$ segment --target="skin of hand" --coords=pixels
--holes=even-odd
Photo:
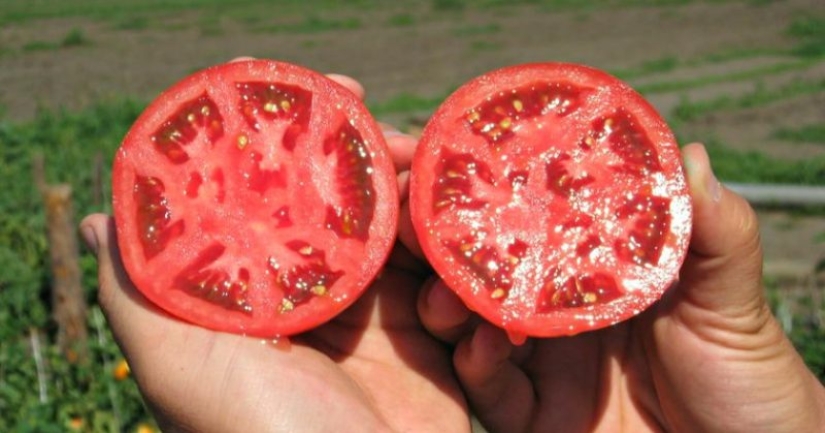
[[[694,226],[688,255],[677,282],[660,301],[638,317],[605,329],[564,338],[530,339],[522,346],[513,346],[503,331],[479,319],[438,279],[426,286],[419,298],[419,314],[425,326],[440,339],[455,345],[453,363],[471,409],[490,432],[632,432],[655,431],[699,432],[825,432],[825,389],[803,362],[773,316],[763,294],[761,249],[756,215],[745,200],[725,188],[714,178],[706,151],[700,143],[683,147],[684,161],[694,205]],[[411,251],[421,254],[410,226],[400,228],[400,235]]]
[[[99,260],[99,301],[118,343],[126,357],[143,397],[164,432],[321,432],[338,431],[369,432],[400,431],[429,432],[468,432],[470,428],[465,401],[452,371],[448,348],[425,331],[416,313],[416,298],[426,278],[423,266],[399,243],[381,275],[355,304],[332,321],[312,331],[275,343],[253,338],[211,331],[176,320],[149,303],[136,289],[125,272],[118,251],[113,218],[98,213],[87,217],[80,223],[82,236]],[[416,140],[383,124],[397,170],[407,172]],[[363,98],[364,89],[351,78],[338,75],[329,76]],[[406,174],[399,176],[400,186],[406,185]]]

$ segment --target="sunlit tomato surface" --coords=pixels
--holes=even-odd
[[[115,158],[113,177],[114,206],[119,246],[128,275],[142,293],[161,308],[182,319],[211,329],[267,337],[295,334],[324,323],[355,301],[377,274],[388,254],[395,238],[398,202],[394,170],[381,131],[356,95],[322,75],[294,65],[266,60],[251,60],[215,66],[189,76],[154,100],[131,128]]]
[[[582,65],[548,63],[520,65],[495,71],[466,83],[443,103],[426,126],[412,165],[410,206],[415,230],[430,264],[469,307],[493,323],[509,331],[514,342],[529,336],[570,335],[607,326],[636,315],[657,300],[676,278],[687,249],[691,225],[691,204],[674,136],[660,116],[639,94],[612,76]]]

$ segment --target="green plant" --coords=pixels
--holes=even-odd
[[[389,26],[396,27],[405,27],[413,25],[415,22],[415,18],[412,14],[408,13],[398,13],[400,14],[395,14],[388,18],[387,23]]]
[[[301,21],[289,23],[284,23],[254,27],[254,30],[277,33],[281,32],[290,33],[298,33],[309,34],[320,33],[335,30],[353,30],[361,27],[362,23],[357,17],[341,18],[328,18],[322,17],[314,13],[304,15]]]
[[[486,24],[480,24],[466,25],[455,28],[452,32],[455,36],[472,36],[487,35],[497,33],[501,31],[501,26],[496,23],[490,23]]]
[[[143,30],[149,27],[149,23],[150,21],[148,17],[144,15],[127,15],[115,19],[113,26],[115,29],[122,30]]]
[[[825,144],[825,125],[821,124],[811,124],[793,128],[781,128],[774,132],[773,136],[776,138],[787,141],[796,142],[803,142],[821,144]]]
[[[480,51],[494,51],[502,48],[502,45],[498,43],[484,40],[475,40],[470,43],[470,49],[477,52]]]
[[[825,155],[801,160],[779,160],[754,151],[742,151],[733,149],[715,139],[711,139],[705,144],[714,166],[714,170],[719,178],[724,181],[750,183],[775,183],[813,185],[825,185]]]
[[[59,48],[59,47],[56,43],[40,40],[36,40],[25,43],[22,47],[22,51],[27,52],[42,51],[53,50]]]
[[[825,56],[825,17],[813,15],[805,15],[794,20],[788,27],[787,32],[790,36],[797,38],[799,42],[792,52],[798,56],[818,58]]]
[[[728,82],[733,82],[752,81],[756,79],[787,72],[805,69],[816,65],[817,62],[806,60],[792,60],[792,61],[777,63],[741,71],[704,76],[681,80],[658,82],[636,86],[636,90],[646,94],[671,92],[696,88],[716,84]],[[781,95],[777,95],[776,98],[781,98]]]
[[[669,72],[675,69],[680,62],[676,57],[670,56],[649,60],[644,62],[638,66],[630,68],[610,71],[612,74],[624,80],[629,80],[656,74]]]
[[[464,9],[466,5],[464,0],[431,0],[431,6],[433,10],[442,12],[447,11],[460,11]]]
[[[60,43],[60,46],[64,48],[75,47],[82,46],[90,44],[90,41],[83,30],[79,28],[72,28],[63,38]]]
[[[54,344],[54,327],[50,315],[50,276],[44,264],[49,262],[43,206],[32,180],[32,156],[36,151],[47,155],[45,174],[49,182],[67,182],[73,187],[73,202],[78,217],[93,211],[109,211],[108,186],[110,159],[125,131],[140,111],[143,105],[127,100],[96,105],[82,112],[42,111],[30,122],[15,124],[0,121],[0,172],[8,181],[0,191],[0,282],[0,431],[29,432],[63,432],[80,422],[83,431],[96,432],[128,431],[150,418],[132,381],[115,381],[108,370],[111,362],[121,356],[95,306],[89,316],[90,358],[88,362],[73,364],[67,361]],[[85,252],[80,259],[88,303],[95,305],[96,267],[94,258]],[[94,164],[99,154],[103,163]],[[98,175],[102,180],[95,186]]]
[[[685,98],[674,108],[674,121],[690,121],[714,111],[732,109],[750,108],[796,97],[825,91],[825,80],[814,81],[806,80],[798,80],[777,88],[769,89],[758,83],[751,92],[736,97],[730,96],[722,96],[709,100],[692,102]]]
[[[393,113],[409,113],[425,111],[429,112],[433,111],[446,96],[450,92],[433,97],[424,97],[408,93],[402,93],[383,102],[369,104],[370,110],[375,116],[380,116]]]

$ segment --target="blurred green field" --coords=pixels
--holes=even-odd
[[[152,423],[133,382],[116,378],[112,371],[122,358],[96,306],[96,263],[89,253],[82,253],[83,285],[89,306],[90,363],[76,365],[66,361],[54,345],[55,324],[50,315],[50,276],[44,210],[31,173],[34,154],[45,154],[47,181],[54,183],[66,182],[72,185],[77,218],[93,212],[111,212],[109,184],[112,158],[123,135],[148,101],[134,95],[124,94],[91,102],[81,109],[43,107],[31,120],[12,120],[0,110],[0,179],[0,302],[0,432],[132,431]],[[793,80],[785,84],[767,85],[765,79],[792,71],[804,72],[825,64],[825,14],[794,18],[784,31],[795,42],[783,50],[721,49],[713,54],[691,58],[674,55],[652,58],[633,66],[610,71],[633,84],[648,97],[673,96],[675,102],[667,117],[680,137],[695,136],[705,120],[825,95],[825,77]],[[361,8],[391,8],[384,25],[391,27],[415,27],[421,18],[378,0],[318,1],[281,0],[284,21],[268,21],[261,18],[264,0],[245,0],[229,3],[219,0],[76,0],[57,2],[46,0],[4,0],[0,10],[0,25],[41,25],[42,20],[91,19],[124,31],[149,32],[168,25],[190,26],[205,33],[220,34],[229,20],[245,24],[251,32],[321,33],[346,31],[363,25],[356,12]],[[769,132],[771,139],[790,149],[804,145],[814,149],[811,157],[779,159],[760,151],[733,146],[723,134],[706,138],[716,172],[723,181],[825,185],[825,133],[821,121],[775,128]],[[810,291],[787,295],[783,279],[765,278],[773,308],[811,368],[825,384],[825,303],[821,294],[824,284],[812,275]],[[622,0],[606,1],[542,0],[502,1],[422,0],[415,3],[432,14],[445,14],[448,20],[469,9],[501,8],[515,4],[577,11],[583,19],[601,8],[646,8],[701,3],[697,0]],[[373,114],[414,130],[454,87],[455,83],[445,83],[440,93],[424,95],[400,91],[393,96],[368,102]],[[0,46],[0,57],[29,55],[103,43],[76,26],[60,38],[15,46]],[[495,23],[468,25],[458,23],[449,30],[455,38],[467,38],[475,50],[499,50],[501,42],[494,39],[503,29]],[[723,74],[670,77],[673,73],[762,56],[779,57],[781,62]],[[747,90],[735,94],[693,99],[690,92],[722,83],[747,83]],[[825,216],[825,208],[788,210],[793,215]],[[819,233],[813,241],[825,244],[825,233]],[[825,262],[823,256],[816,269],[821,277]],[[102,179],[100,195],[95,194],[98,175]],[[749,0],[756,7],[771,1]],[[183,23],[177,12],[190,12]]]

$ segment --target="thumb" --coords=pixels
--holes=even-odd
[[[762,310],[766,304],[762,287],[762,253],[756,213],[745,199],[721,185],[712,172],[707,152],[702,144],[693,144],[684,147],[683,152],[694,208],[693,230],[689,252],[681,271],[678,296],[691,305],[706,311],[713,311],[725,317],[741,317]]]
[[[814,431],[809,426],[822,425],[823,392],[773,317],[762,290],[762,256],[756,214],[744,199],[721,185],[712,173],[707,153],[702,145],[695,144],[682,148],[694,207],[693,231],[690,247],[676,287],[668,292],[654,311],[652,331],[646,343],[649,362],[664,416],[675,431],[753,431],[772,426],[790,427],[786,431]]]

